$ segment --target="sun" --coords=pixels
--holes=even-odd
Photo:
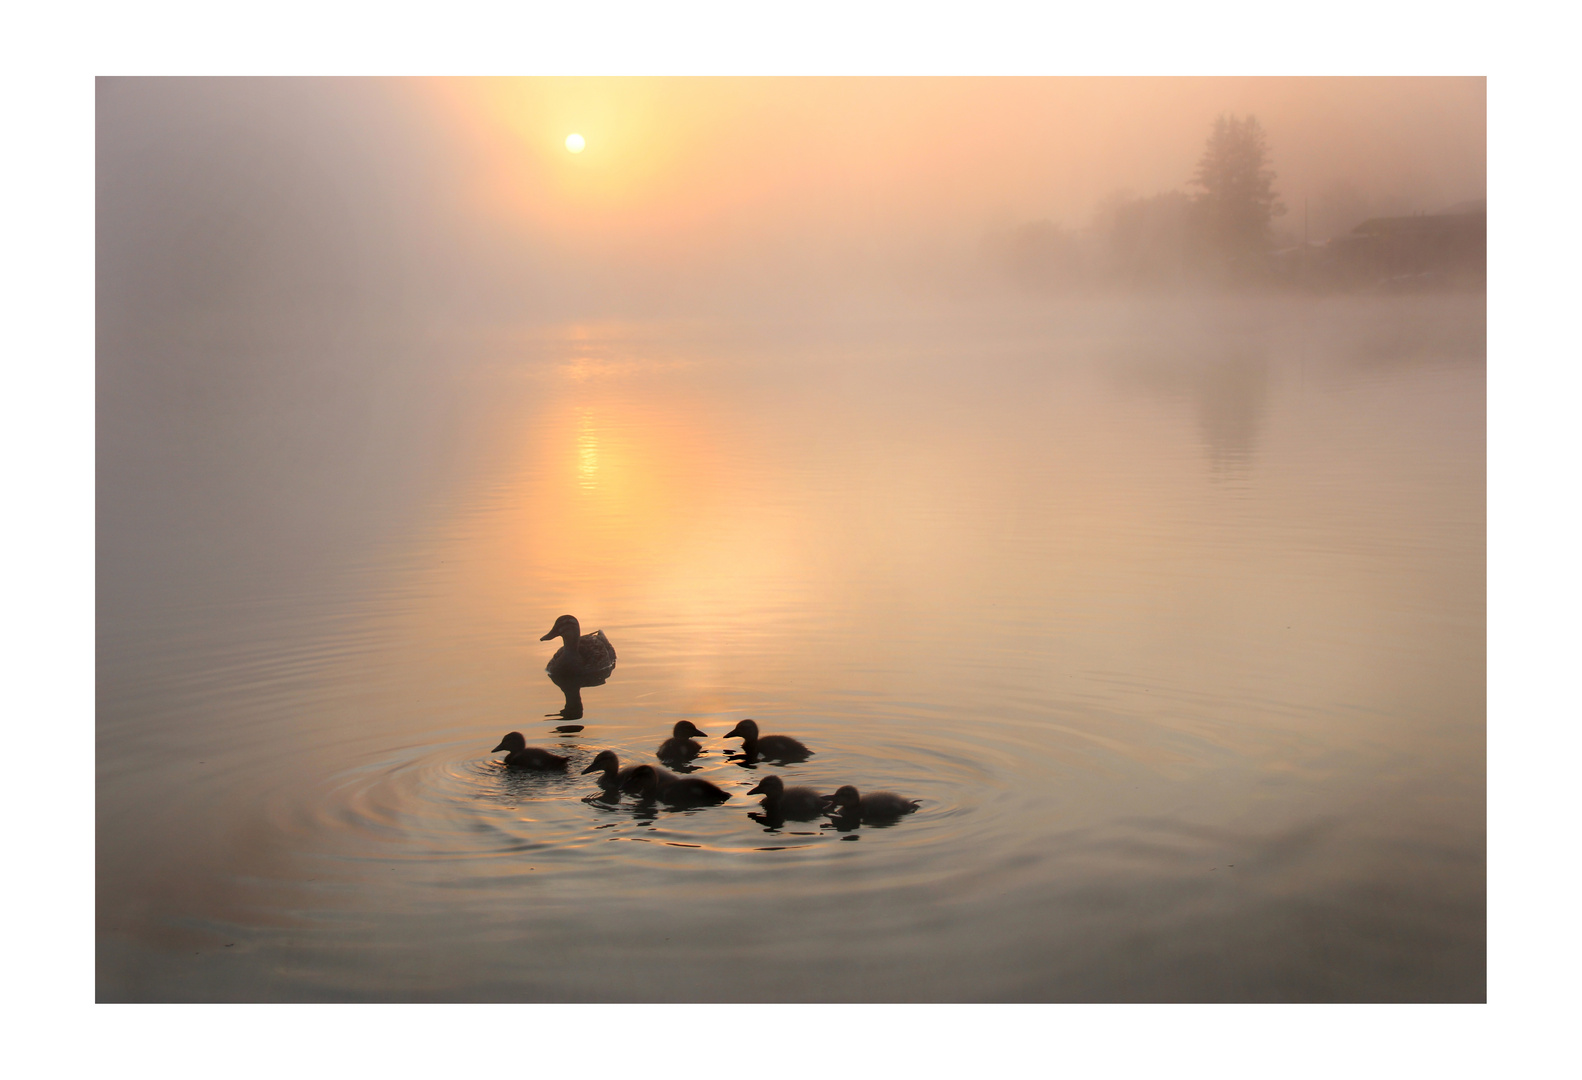
[[[565,147],[572,153],[578,153],[582,152],[585,146],[585,140],[580,134],[572,133],[565,138]]]

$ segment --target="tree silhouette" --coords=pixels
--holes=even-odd
[[[1192,183],[1203,189],[1196,202],[1208,241],[1232,258],[1251,255],[1263,250],[1267,244],[1270,219],[1285,212],[1272,185],[1276,174],[1269,168],[1266,135],[1254,115],[1239,119],[1233,114],[1222,114],[1216,119]]]

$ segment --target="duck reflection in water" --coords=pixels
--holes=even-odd
[[[848,831],[862,825],[884,826],[896,823],[901,817],[916,811],[921,803],[889,792],[876,792],[861,796],[856,786],[844,785],[830,796],[827,811],[831,816],[831,826],[840,831]]]
[[[553,718],[565,720],[581,720],[585,714],[580,690],[586,687],[602,685],[607,679],[603,677],[592,678],[584,674],[556,674],[551,672],[549,677],[563,692],[565,700],[564,708],[557,712],[546,714],[546,718]]]
[[[580,692],[584,688],[602,685],[612,673],[616,663],[615,650],[601,630],[582,636],[579,622],[573,615],[562,615],[555,623],[550,632],[540,640],[563,638],[564,642],[545,666],[550,679],[564,692],[565,704],[559,714],[546,714],[568,720],[581,719],[585,713]]]
[[[737,763],[749,766],[761,759],[778,763],[794,763],[806,760],[813,752],[798,740],[782,735],[760,736],[757,723],[751,719],[744,719],[722,738],[743,738],[743,754]]]
[[[508,751],[503,763],[506,767],[516,769],[547,770],[564,770],[569,759],[544,749],[528,747],[524,736],[518,732],[510,732],[503,737],[500,743],[491,752]]]
[[[786,820],[809,821],[824,815],[830,798],[808,787],[786,787],[779,775],[768,775],[746,794],[763,794],[760,805],[763,813],[749,813],[749,817],[770,829],[778,829]]]
[[[636,796],[639,800],[661,802],[671,807],[696,807],[716,804],[730,798],[730,794],[712,783],[697,777],[680,777],[651,765],[644,764],[636,767],[623,786],[623,790]]]
[[[664,741],[657,749],[656,756],[659,761],[672,765],[680,766],[698,756],[702,749],[700,744],[695,741],[695,737],[708,737],[707,733],[701,731],[689,721],[681,720],[674,725],[671,738]]]

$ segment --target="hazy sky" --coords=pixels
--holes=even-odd
[[[1082,228],[1100,199],[1121,188],[1144,196],[1186,187],[1216,114],[1255,113],[1267,131],[1279,192],[1292,211],[1276,225],[1301,235],[1303,197],[1309,197],[1315,240],[1351,226],[1360,215],[1432,210],[1485,194],[1486,80],[1468,79],[1043,79],[588,79],[464,80],[100,80],[98,116],[101,290],[123,255],[138,267],[136,291],[214,303],[234,280],[250,305],[265,291],[322,307],[334,298],[537,319],[563,314],[676,314],[769,297],[903,288],[946,289],[970,275],[974,248],[986,231],[1042,218]],[[587,139],[580,155],[564,147],[573,131]]]

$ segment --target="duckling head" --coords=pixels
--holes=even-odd
[[[503,737],[500,743],[490,752],[525,750],[526,744],[524,736],[518,732],[510,732]]]
[[[559,617],[550,631],[539,640],[546,641],[562,636],[569,644],[575,645],[580,640],[580,624],[574,616],[568,614]]]
[[[582,770],[582,774],[607,770],[615,773],[619,768],[618,756],[612,750],[603,750],[598,753],[588,767]]]
[[[699,737],[709,737],[706,733],[701,731],[689,721],[684,720],[678,722],[674,725],[672,734],[674,738],[679,739]]]
[[[731,731],[725,734],[723,738],[739,737],[750,743],[756,740],[759,736],[759,730],[755,721],[751,719],[744,719],[736,724]]]
[[[771,799],[781,796],[784,789],[784,783],[780,776],[771,774],[766,776],[753,788],[746,793],[747,795],[762,794]]]
[[[851,785],[844,785],[839,788],[831,795],[827,797],[830,803],[834,806],[846,809],[856,808],[860,798],[858,789]]]

